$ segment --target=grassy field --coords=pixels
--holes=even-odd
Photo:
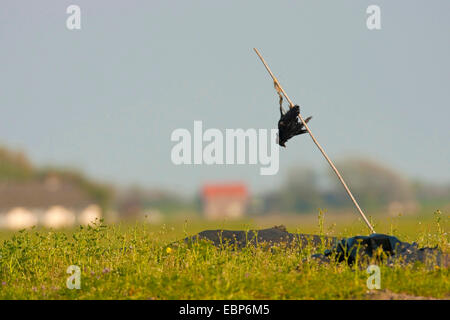
[[[368,233],[363,224],[352,216],[339,218],[326,214],[324,218],[312,217],[266,217],[243,221],[213,223],[193,219],[169,222],[158,226],[139,223],[131,225],[104,225],[67,231],[29,230],[0,235],[3,239],[0,248],[0,299],[358,299],[377,298],[379,291],[367,289],[366,282],[368,277],[365,268],[351,268],[344,264],[320,265],[308,258],[316,249],[280,249],[246,248],[241,251],[235,251],[230,248],[220,249],[204,243],[188,246],[184,244],[172,247],[172,242],[206,229],[238,229],[243,230],[285,224],[290,231],[341,236],[349,236]],[[450,299],[449,269],[436,268],[430,269],[419,263],[413,265],[388,267],[381,265],[381,292],[389,297],[430,297],[442,299]],[[373,218],[377,232],[396,235],[403,241],[416,241],[422,246],[439,246],[448,252],[448,238],[449,216],[438,212],[424,217]],[[79,266],[81,289],[67,289],[66,281],[71,275],[66,271],[70,265]]]

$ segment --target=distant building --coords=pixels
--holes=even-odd
[[[41,223],[42,225],[48,228],[60,229],[61,228],[69,228],[75,224],[76,217],[74,212],[65,208],[59,205],[50,207],[44,214]]]
[[[249,197],[248,191],[246,185],[241,183],[224,183],[220,184],[211,184],[205,185],[202,189],[202,194],[203,212],[205,217],[212,220],[226,218],[241,218],[245,213],[247,208]]]
[[[88,206],[87,206],[84,210],[80,212],[77,219],[79,224],[84,225],[93,224],[91,223],[98,222],[102,217],[102,213],[101,208],[97,205],[92,204]]]
[[[20,229],[29,228],[33,226],[37,225],[38,221],[37,215],[31,211],[21,207],[17,207],[12,209],[3,216],[2,222],[5,228],[16,230]]]
[[[86,225],[98,218],[101,218],[101,209],[95,203],[95,201],[78,186],[70,181],[63,181],[55,177],[50,177],[42,181],[6,182],[0,182],[0,227],[11,229],[19,229],[31,227],[37,225],[55,229],[71,227],[78,223]]]

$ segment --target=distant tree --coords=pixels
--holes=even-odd
[[[30,162],[26,156],[21,152],[17,152],[9,150],[3,147],[0,147],[0,181],[17,180],[24,180],[32,178],[34,173],[33,168]]]
[[[426,206],[440,207],[444,208],[450,206],[450,184],[439,184],[419,181],[415,181],[413,185],[415,196],[416,199]]]
[[[347,159],[337,162],[336,165],[340,171],[352,192],[360,205],[367,209],[376,209],[385,208],[392,204],[405,204],[414,202],[414,193],[411,183],[401,175],[393,170],[372,160],[364,159]],[[334,192],[335,196],[331,197],[335,203],[342,206],[352,205],[344,189],[333,173],[329,173],[334,175],[329,177],[334,181]]]
[[[318,175],[313,169],[304,167],[295,167],[290,169],[287,176],[286,183],[282,186],[280,196],[279,194],[280,208],[282,211],[299,212],[309,212],[317,210],[321,203],[321,196],[318,187]]]
[[[116,202],[116,206],[123,217],[133,219],[138,217],[144,212],[149,209],[156,209],[165,214],[169,214],[184,211],[194,211],[198,209],[195,202],[197,198],[191,199],[192,198],[187,199],[174,192],[161,189],[148,189],[138,185],[135,185],[126,189],[122,189],[117,193]]]

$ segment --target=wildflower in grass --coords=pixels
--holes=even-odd
[[[173,237],[182,239],[183,234],[180,230],[178,237],[171,234],[161,239],[146,229],[136,231],[126,225],[122,231],[111,225],[108,234],[102,238],[85,230],[77,235],[79,241],[63,240],[52,233],[51,237],[32,234],[28,237],[24,235],[1,242],[0,246],[4,260],[0,260],[0,299],[145,299],[204,298],[225,299],[229,298],[244,299],[363,299],[372,298],[367,294],[366,280],[369,275],[365,273],[365,266],[350,268],[344,263],[338,263],[335,251],[322,263],[317,263],[309,256],[318,251],[311,236],[308,242],[298,236],[296,244],[302,244],[302,249],[274,245],[275,254],[271,252],[272,244],[267,244],[256,247],[248,246],[240,250],[218,248],[208,245],[206,241],[192,242],[192,249],[186,242],[166,243]],[[415,246],[405,248],[404,255],[389,260],[393,267],[381,267],[383,289],[418,296],[445,299],[449,292],[448,272],[444,266],[434,267],[440,260],[430,260],[430,265],[410,263],[406,257],[420,249]],[[77,294],[65,289],[64,276],[56,282],[48,273],[50,268],[57,271],[57,267],[69,265],[74,261],[80,261],[80,274],[86,275],[89,283]],[[429,239],[426,234],[437,227],[422,222],[421,232],[422,244],[436,245],[438,240],[435,233]],[[399,224],[399,232],[414,232],[418,221],[413,218],[407,226]],[[351,237],[355,234],[348,230],[346,234],[337,234],[343,237]],[[129,253],[130,243],[134,248],[131,254],[124,254],[123,248]],[[448,234],[447,225],[442,222],[443,232]],[[72,288],[76,289],[76,279],[72,277]],[[317,219],[310,228],[317,228]],[[332,247],[335,243],[330,241],[327,246]],[[189,285],[194,290],[185,290]],[[141,281],[149,274],[148,280]]]

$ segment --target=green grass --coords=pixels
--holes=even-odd
[[[0,247],[0,299],[364,299],[368,291],[366,284],[368,275],[364,268],[351,268],[344,264],[319,265],[308,258],[314,249],[280,249],[246,248],[238,252],[231,248],[219,249],[205,243],[189,245],[168,246],[174,241],[208,228],[246,229],[265,226],[270,220],[254,220],[216,223],[193,220],[189,222],[173,221],[162,226],[154,226],[142,224],[128,225],[101,225],[69,231],[27,230],[11,234],[3,234],[3,241]],[[395,293],[446,299],[450,298],[449,270],[437,268],[430,270],[418,263],[407,267],[401,266],[388,267],[381,265],[381,287]],[[436,212],[435,217],[420,219],[413,217],[384,218],[374,222],[378,231],[398,235],[402,240],[417,241],[420,245],[439,246],[448,252],[448,216]],[[353,222],[334,226],[325,213],[325,222],[321,219],[309,220],[301,217],[287,225],[289,231],[331,234],[338,236],[345,236],[368,233],[363,224]],[[71,264],[81,268],[81,290],[66,288],[67,269]]]

